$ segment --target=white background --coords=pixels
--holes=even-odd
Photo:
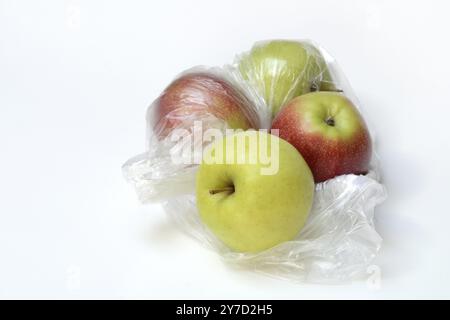
[[[0,1],[0,298],[402,298],[450,298],[450,207],[449,202],[450,124],[449,93],[450,51],[447,32],[450,28],[448,1],[160,1]],[[384,181],[389,191],[389,199],[376,210],[376,225],[385,241],[377,263],[382,272],[381,287],[377,290],[363,282],[340,286],[300,285],[229,269],[216,256],[182,234],[171,225],[158,205],[144,206],[139,204],[133,190],[123,179],[120,168],[126,159],[144,150],[145,109],[178,72],[197,64],[220,65],[232,61],[235,54],[249,49],[254,41],[272,38],[310,38],[321,44],[335,57],[346,74],[377,132],[377,147],[382,163]]]

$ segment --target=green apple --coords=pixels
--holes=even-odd
[[[206,150],[196,178],[196,193],[197,205],[201,219],[223,243],[237,252],[258,252],[294,238],[304,226],[312,205],[314,190],[314,183],[312,173],[300,153],[289,143],[271,134],[251,130],[230,135],[216,141]]]
[[[292,41],[286,40],[275,40],[266,42],[256,43],[248,54],[244,55],[239,62],[239,69],[244,78],[253,84],[264,98],[274,117],[283,105],[293,98],[302,94],[318,90],[334,90],[333,82],[325,61],[319,50],[311,44],[307,42]]]

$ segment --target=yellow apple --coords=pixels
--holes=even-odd
[[[313,91],[322,90],[335,90],[334,84],[331,75],[324,58],[318,49],[313,45],[308,42],[285,40],[273,40],[255,44],[248,54],[244,55],[239,62],[239,69],[244,78],[250,81],[259,91],[271,111],[274,118],[282,106],[294,97]]]
[[[196,182],[196,193],[197,205],[201,219],[223,243],[237,252],[258,252],[294,238],[300,231],[305,223],[312,205],[314,190],[314,183],[312,173],[300,153],[289,143],[271,134],[251,130],[233,134],[214,142],[204,153],[203,161],[198,170]]]

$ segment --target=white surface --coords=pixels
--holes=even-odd
[[[0,285],[0,297],[5,298],[412,298],[450,298],[450,211],[448,203],[450,150],[450,113],[448,82],[450,49],[445,31],[450,29],[448,1],[205,1],[141,1],[0,1]],[[124,161],[144,148],[144,110],[176,73],[197,64],[221,65],[232,60],[235,54],[248,49],[254,41],[268,38],[310,38],[321,44],[335,56],[349,79],[377,131],[377,148],[382,160],[384,179],[389,191],[389,200],[377,210],[377,227],[385,241],[378,262],[382,276],[379,290],[363,282],[341,286],[299,285],[229,269],[216,256],[174,229],[158,206],[140,206],[131,187],[122,180],[120,167]]]

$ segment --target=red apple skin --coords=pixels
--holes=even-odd
[[[364,174],[368,173],[372,150],[371,138],[363,118],[350,100],[341,94],[328,92],[314,92],[295,98],[286,104],[272,123],[272,129],[278,129],[280,137],[293,145],[301,154],[310,167],[316,183],[322,182],[337,176],[345,174]],[[317,113],[321,116],[319,109],[327,110],[328,102],[331,108],[335,105],[342,105],[347,110],[347,114],[353,115],[351,130],[341,137],[338,132],[331,138],[319,130],[320,124],[311,120],[311,114]],[[336,116],[334,120],[337,127],[339,121],[347,121]],[[311,103],[312,98],[317,100],[319,104]],[[325,126],[327,119],[323,119]]]
[[[173,129],[178,128],[190,129],[193,125],[195,121],[203,121],[204,128],[213,125],[210,119],[219,119],[225,121],[229,128],[246,130],[252,128],[258,128],[259,124],[258,116],[251,101],[242,93],[227,81],[216,75],[210,74],[206,72],[200,72],[196,73],[190,73],[180,77],[170,84],[153,104],[150,117],[155,134],[160,138],[165,138]]]

